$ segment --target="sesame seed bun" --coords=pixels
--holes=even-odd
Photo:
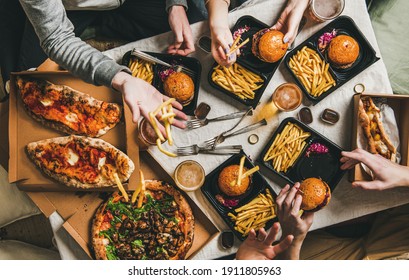
[[[237,181],[239,170],[239,165],[232,165],[225,167],[220,173],[218,179],[218,184],[221,192],[222,192],[228,196],[238,196],[244,194],[248,188],[250,184],[250,176],[245,177],[241,182],[241,185],[239,185],[231,186],[231,182],[236,181]],[[243,173],[247,171],[247,170],[244,166],[243,169]]]
[[[190,76],[182,72],[174,72],[168,76],[165,80],[163,85],[164,89],[164,93],[169,97],[174,98],[184,106],[188,105],[192,101],[194,94],[194,82]]]
[[[279,61],[285,54],[288,48],[288,43],[283,42],[284,35],[282,32],[275,30],[261,30],[253,36],[253,41],[252,50],[253,54],[261,60],[266,62],[273,63]]]
[[[305,211],[315,212],[321,209],[326,206],[329,202],[331,198],[331,191],[327,183],[320,179],[316,178],[308,178],[301,182],[299,189],[299,193],[301,194],[302,198],[301,209]]]
[[[332,39],[329,45],[327,55],[331,65],[337,68],[345,69],[351,67],[358,57],[360,48],[356,40],[350,36],[346,35],[339,35]]]

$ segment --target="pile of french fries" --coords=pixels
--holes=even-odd
[[[251,175],[259,170],[259,166],[256,166],[249,170],[248,170],[244,173],[243,174],[244,167],[244,163],[246,158],[247,157],[243,156],[240,161],[239,168],[238,176],[237,180],[233,180],[230,184],[232,187],[236,186],[240,186],[243,179]]]
[[[176,154],[168,151],[163,148],[162,143],[165,139],[159,128],[157,124],[157,120],[156,116],[161,112],[162,114],[160,119],[164,124],[165,130],[167,135],[168,143],[171,147],[173,144],[173,140],[171,132],[171,126],[173,122],[176,115],[173,111],[173,108],[171,103],[175,101],[175,98],[170,98],[159,106],[153,112],[149,112],[150,121],[153,127],[158,138],[156,142],[158,149],[163,153],[171,157],[176,157]]]
[[[284,128],[282,132],[277,134],[273,142],[262,160],[267,161],[272,161],[272,165],[274,169],[278,172],[287,172],[288,169],[293,166],[294,163],[301,153],[306,144],[306,140],[311,134],[307,132],[304,132],[301,128],[296,125],[292,123],[288,123]]]
[[[329,64],[322,60],[318,53],[314,50],[305,46],[301,50],[297,51],[297,53],[290,58],[289,65],[291,69],[308,92],[311,96],[318,97],[332,87],[336,85],[336,82],[329,71]]]
[[[132,76],[142,79],[151,84],[152,84],[154,74],[153,70],[153,66],[152,63],[133,57],[131,57],[128,67],[129,67],[132,73]]]
[[[241,233],[243,237],[248,235],[251,229],[257,230],[264,227],[268,221],[276,217],[276,207],[273,198],[269,189],[266,189],[266,194],[260,193],[258,196],[248,203],[234,210],[236,215],[232,213],[228,213],[228,216],[234,221],[235,225],[235,230]]]
[[[264,81],[260,76],[250,71],[235,63],[230,67],[225,67],[218,64],[213,70],[212,77],[212,81],[221,87],[243,99],[255,99],[255,91],[261,87],[262,87]]]

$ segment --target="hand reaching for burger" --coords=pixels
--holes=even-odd
[[[150,84],[141,79],[136,78],[125,72],[119,72],[114,77],[112,83],[112,87],[120,92],[124,95],[124,99],[132,112],[132,118],[134,122],[137,122],[141,114],[142,115],[149,120],[149,113],[155,110],[160,105],[169,98],[158,91]],[[181,111],[182,105],[178,102],[172,102],[177,119],[187,120],[187,116]],[[185,128],[185,124],[182,121],[175,119],[173,125],[180,128]],[[162,125],[158,125],[161,131],[166,136],[165,130]]]
[[[297,31],[304,12],[308,6],[309,0],[288,0],[287,6],[281,14],[277,22],[271,29],[282,31],[285,35],[283,39],[284,43],[288,43],[290,45],[294,40],[297,34]]]
[[[292,188],[287,184],[280,192],[276,200],[278,211],[278,216],[282,230],[282,236],[285,238],[290,235],[294,236],[292,244],[279,257],[283,259],[299,259],[300,249],[309,229],[312,225],[314,213],[312,212],[302,212],[300,209],[302,198],[298,191],[300,184],[296,183]]]
[[[257,235],[254,229],[250,231],[248,236],[244,242],[240,246],[236,254],[236,259],[241,260],[269,260],[273,259],[278,255],[284,252],[291,244],[293,239],[292,235],[287,236],[279,243],[275,245],[271,244],[276,240],[280,227],[279,223],[274,223],[267,235],[266,231],[262,228],[260,229]]]
[[[405,186],[409,187],[409,168],[392,162],[389,160],[379,155],[372,154],[362,149],[357,149],[351,152],[342,152],[342,157],[340,160],[343,164],[340,169],[349,169],[361,162],[371,169],[374,177],[373,181],[356,181],[352,183],[352,187],[357,187],[368,190],[383,190],[401,186]]]
[[[175,39],[173,44],[168,47],[168,53],[172,54],[176,54],[185,56],[195,51],[192,32],[190,26],[186,13],[184,6],[175,5],[170,8],[169,12],[169,16],[168,18],[170,27],[174,34]]]

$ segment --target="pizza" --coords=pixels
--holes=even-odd
[[[37,79],[29,79],[19,76],[17,79],[17,87],[20,93],[25,108],[30,116],[44,125],[52,128],[64,133],[69,134],[85,135],[91,137],[98,137],[104,134],[115,126],[120,121],[122,113],[122,107],[115,103],[110,103],[98,100],[86,94],[73,89],[67,86],[53,84],[45,80]]]
[[[117,184],[118,178],[121,183],[127,181],[134,170],[134,164],[130,158],[124,153],[112,145],[98,138],[91,138],[84,136],[70,136],[53,138],[30,143],[25,147],[29,156],[33,161],[45,174],[58,181],[70,187],[82,188],[86,189],[111,186]]]
[[[172,186],[165,182],[154,180],[146,180],[143,203],[140,208],[130,202],[125,202],[124,198],[117,192],[113,193],[97,210],[93,220],[91,232],[92,238],[92,249],[97,260],[120,260],[184,259],[193,242],[194,228],[194,216],[188,203],[181,193]]]
[[[359,102],[359,106],[358,117],[359,123],[362,128],[368,144],[367,149],[370,153],[379,154],[388,159],[396,163],[396,148],[391,142],[389,138],[384,129],[380,113],[380,109],[378,108],[370,97],[362,97]]]

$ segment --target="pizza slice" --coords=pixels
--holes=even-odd
[[[83,136],[73,136],[53,138],[30,143],[25,147],[29,156],[33,161],[45,174],[58,181],[70,187],[81,188],[87,189],[111,186],[117,184],[116,177],[122,182],[127,181],[134,170],[134,164],[130,158],[124,153],[112,145],[100,139],[91,138]]]
[[[194,228],[194,216],[188,203],[181,193],[172,186],[162,181],[148,180],[145,184],[145,191],[144,198],[141,208],[131,202],[125,202],[124,198],[117,192],[112,194],[97,210],[92,223],[92,248],[96,258],[102,260],[166,259],[184,259],[193,242]]]
[[[53,84],[45,80],[40,79],[24,78],[20,76],[17,79],[17,87],[20,93],[25,108],[30,116],[44,125],[65,133],[83,135],[91,137],[98,137],[104,134],[115,126],[120,121],[122,113],[122,107],[115,103],[110,103],[98,100],[86,94],[73,89],[67,86]]]
[[[380,110],[369,96],[360,98],[359,105],[358,119],[361,126],[367,139],[368,143],[368,151],[374,154],[379,154],[388,159],[396,163],[396,148],[391,142],[389,138],[384,129],[380,114]]]

